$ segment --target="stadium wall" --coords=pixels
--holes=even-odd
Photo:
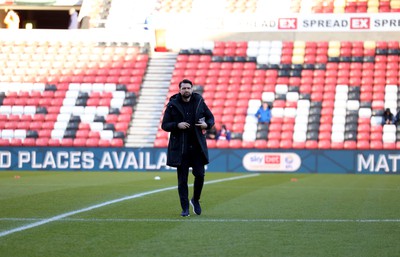
[[[340,150],[293,150],[271,149],[209,149],[211,163],[207,167],[207,172],[234,172],[297,173],[325,173],[348,174],[398,174],[397,169],[400,159],[400,153],[396,151],[362,151]],[[56,148],[25,148],[0,148],[0,171],[103,171],[122,172],[145,171],[170,171],[174,170],[166,165],[167,149],[163,148]]]

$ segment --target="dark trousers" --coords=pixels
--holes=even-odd
[[[188,180],[189,168],[192,167],[192,173],[194,177],[193,195],[193,199],[197,201],[200,199],[201,194],[204,183],[205,170],[202,158],[197,154],[184,154],[183,157],[182,164],[177,167],[178,189],[179,196],[182,209],[189,209],[189,202],[188,197],[189,193],[188,188]]]

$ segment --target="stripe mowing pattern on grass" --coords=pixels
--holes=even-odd
[[[204,212],[199,216],[192,214],[186,218],[180,217],[179,201],[176,189],[176,172],[134,172],[130,173],[74,172],[0,172],[0,234],[0,251],[3,256],[294,256],[352,256],[356,257],[389,256],[397,257],[400,252],[400,211],[398,207],[400,176],[291,174],[207,173],[204,191],[201,201]],[[28,226],[32,227],[10,233],[6,232]],[[160,176],[162,180],[154,180],[154,176]]]

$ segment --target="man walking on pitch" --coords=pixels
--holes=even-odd
[[[189,200],[193,208],[193,212],[199,216],[201,213],[201,207],[199,202],[204,182],[205,170],[204,165],[209,164],[208,150],[204,131],[214,127],[214,117],[201,95],[193,92],[193,84],[190,80],[184,79],[179,84],[179,92],[171,97],[166,107],[162,122],[162,129],[170,133],[167,157],[167,165],[173,167],[177,167],[178,189],[182,211],[181,216],[185,217],[189,215],[189,204],[188,179],[189,169],[191,166],[194,177],[193,197]]]

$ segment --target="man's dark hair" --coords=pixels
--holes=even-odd
[[[179,84],[179,88],[181,88],[182,83],[187,83],[191,85],[193,88],[193,84],[190,80],[186,79],[183,79]]]

